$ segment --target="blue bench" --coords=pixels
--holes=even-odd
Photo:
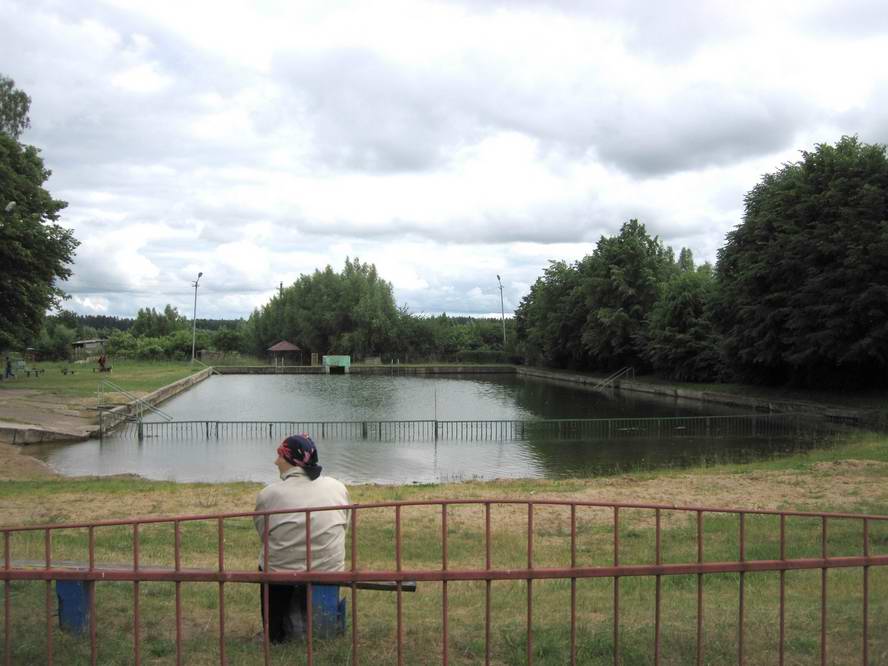
[[[90,624],[91,597],[94,589],[94,581],[71,579],[56,580],[55,583],[60,629],[75,634],[82,634],[88,632]],[[344,633],[346,624],[347,600],[340,597],[338,585],[312,584],[312,621],[315,634],[320,637],[334,636]],[[396,591],[399,584],[389,581],[368,581],[355,583],[357,589],[384,591]],[[86,572],[89,568],[86,562],[54,561],[53,567]],[[11,561],[14,567],[41,569],[46,565],[43,561]],[[404,581],[399,588],[405,592],[416,592],[416,581]],[[130,569],[131,565],[98,565],[93,570],[101,571],[105,569]],[[161,570],[173,573],[174,569],[165,567],[149,567],[153,571]]]
[[[55,587],[58,604],[59,625],[62,630],[74,634],[83,634],[89,632],[91,602],[94,586],[90,581],[74,580],[55,580]],[[315,635],[321,637],[328,637],[344,634],[346,627],[347,599],[340,598],[339,586],[314,584],[312,588],[312,622]]]

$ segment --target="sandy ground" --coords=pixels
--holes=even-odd
[[[60,478],[58,474],[43,462],[27,454],[27,448],[0,442],[0,481],[15,480],[23,480],[53,478]]]

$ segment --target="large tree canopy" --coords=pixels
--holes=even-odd
[[[55,282],[71,276],[69,268],[77,243],[72,232],[56,223],[66,203],[52,198],[43,185],[50,175],[36,148],[18,143],[17,138],[22,129],[28,126],[27,115],[29,98],[13,88],[11,80],[0,77],[0,348],[24,346],[37,336],[47,309],[57,305],[63,294]]]
[[[399,315],[394,299],[391,284],[378,276],[375,266],[355,260],[346,259],[343,271],[337,274],[329,265],[325,270],[302,276],[250,317],[250,328],[256,352],[261,354],[268,346],[285,338],[307,350],[322,353],[347,353],[359,356],[374,354],[394,348]]]
[[[723,328],[728,358],[747,379],[770,382],[791,381],[803,385],[854,385],[884,381],[888,362],[888,158],[885,146],[861,144],[856,138],[844,137],[835,146],[819,144],[813,152],[804,152],[799,162],[788,164],[775,173],[766,175],[746,196],[744,221],[728,235],[726,246],[720,250],[717,271],[721,291],[716,317]]]
[[[661,285],[678,271],[671,248],[666,247],[659,239],[648,234],[643,224],[633,219],[622,225],[619,235],[600,238],[594,252],[572,265],[553,261],[533,286],[516,311],[516,326],[522,350],[528,360],[558,367],[605,370],[628,365],[641,368],[649,362],[645,352],[647,318],[658,297]],[[689,251],[685,256],[685,262],[694,265]]]
[[[720,378],[723,373],[723,364],[720,351],[720,339],[710,318],[710,308],[716,286],[712,268],[708,263],[694,269],[690,250],[683,249],[679,259],[680,270],[661,286],[661,295],[650,311],[645,338],[644,354],[656,371],[669,378],[684,381],[710,381]]]
[[[597,368],[613,368],[627,365],[640,366],[644,363],[643,342],[640,338],[644,331],[646,317],[657,300],[661,283],[665,282],[676,270],[673,252],[656,237],[650,237],[644,225],[633,219],[623,225],[619,235],[600,239],[592,255],[586,257],[578,265],[588,313],[582,335],[583,344]]]
[[[562,261],[552,261],[521,302],[515,314],[516,328],[523,352],[530,363],[541,363],[556,367],[583,368],[588,366],[588,355],[582,341],[582,328],[587,315],[585,300],[580,288],[580,276],[575,265],[570,266]]]

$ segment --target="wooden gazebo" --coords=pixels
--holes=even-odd
[[[286,340],[282,340],[267,349],[269,360],[273,365],[302,365],[302,350],[296,345]]]

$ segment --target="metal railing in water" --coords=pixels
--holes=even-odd
[[[888,586],[888,516],[633,503],[511,499],[454,499],[405,501],[255,513],[247,512],[2,528],[3,663],[94,663],[152,661],[163,655],[177,663],[258,663],[419,663],[615,663],[833,663],[881,663],[888,651],[884,624]],[[231,586],[301,582],[341,586],[351,602],[347,632],[319,641],[308,613],[305,641],[289,646],[271,647],[266,629],[259,644],[252,639],[258,623],[257,595],[268,609],[268,587],[261,596]],[[312,544],[312,519],[325,511],[348,511],[351,524],[345,540],[345,571],[312,571],[312,548],[307,547],[303,571],[273,571],[256,569],[255,550],[263,540],[268,553],[269,520],[261,520],[258,536],[252,519],[274,513],[305,513],[305,543]],[[75,580],[89,586],[86,636],[73,640],[57,630],[52,583]],[[390,581],[396,594],[371,597],[358,587],[368,581]],[[417,580],[418,591],[408,602],[401,587]],[[69,561],[73,552],[85,560],[75,569]]]
[[[99,383],[97,391],[97,406],[99,417],[99,431],[101,435],[127,422],[134,421],[139,424],[139,430],[145,414],[150,412],[166,422],[173,421],[171,416],[153,404],[139,397],[107,379],[103,379]],[[107,400],[106,393],[114,393],[122,395],[130,400],[129,404],[119,405],[110,405]]]
[[[830,432],[838,427],[815,415],[791,414],[755,414],[751,415],[653,418],[514,420],[390,420],[346,421],[244,421],[198,420],[161,422],[147,421],[137,424],[129,424],[119,429],[117,434],[167,439],[281,438],[297,432],[307,432],[320,440],[423,441],[506,441],[542,438],[553,440],[604,440],[626,438],[651,438],[655,439],[745,437],[752,438],[789,437]]]
[[[622,379],[635,380],[635,372],[633,367],[627,366],[615,372],[598,382],[594,387],[595,390],[600,390],[609,388],[613,388],[615,382]]]

